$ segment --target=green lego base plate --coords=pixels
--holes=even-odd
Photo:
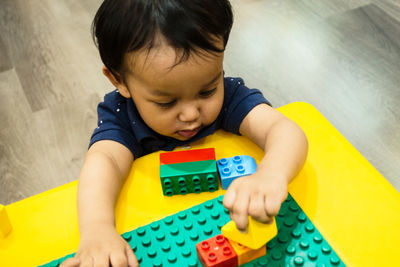
[[[221,233],[221,227],[230,220],[229,213],[222,205],[223,195],[196,206],[147,225],[122,235],[132,248],[141,266],[202,266],[197,257],[195,245],[199,242]],[[279,214],[276,218],[278,230],[278,235],[267,243],[267,255],[241,266],[247,267],[254,266],[314,266],[318,267],[329,266],[345,266],[344,264],[326,241],[290,195],[281,206]],[[74,253],[41,266],[52,266],[56,267],[67,258],[73,257]]]

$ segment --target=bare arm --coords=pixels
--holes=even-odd
[[[100,141],[92,145],[86,156],[85,162],[80,175],[78,189],[78,208],[80,232],[83,233],[94,225],[100,224],[114,226],[114,207],[121,188],[130,170],[133,161],[133,157],[130,151],[122,145],[113,141]]]
[[[245,231],[248,223],[248,214],[261,222],[271,222],[273,216],[278,214],[281,204],[287,198],[287,187],[290,181],[295,177],[302,167],[306,159],[308,148],[308,142],[304,133],[298,125],[264,103],[255,107],[245,118],[240,127],[240,133],[255,142],[260,148],[264,149],[265,154],[259,165],[255,174],[245,177],[233,181],[224,197],[224,204],[226,208],[230,210],[232,220],[234,220],[238,229]]]
[[[279,176],[284,179],[289,183],[300,170],[305,162],[308,150],[308,141],[302,129],[295,123],[273,108],[265,104],[255,107],[243,121],[240,128],[241,134],[249,138],[264,150],[265,154],[257,169],[266,169],[271,173]]]
[[[88,152],[82,169],[80,175],[78,187],[78,214],[80,234],[80,245],[74,258],[68,260],[63,263],[62,267],[83,266],[138,266],[137,261],[130,247],[118,233],[115,228],[115,223],[114,208],[120,191],[129,173],[133,160],[132,153],[125,147],[117,142],[105,140],[106,141],[100,141],[92,145]]]

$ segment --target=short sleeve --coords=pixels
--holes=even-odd
[[[225,113],[222,122],[222,128],[227,131],[240,135],[239,130],[241,124],[243,120],[252,109],[256,106],[263,103],[271,105],[269,101],[265,99],[265,98],[259,89],[250,89],[246,86],[241,78],[225,78],[224,84],[225,88],[225,92],[226,96],[225,105],[223,112]]]
[[[98,126],[93,133],[89,144],[89,148],[96,142],[103,140],[110,140],[118,142],[128,148],[136,158],[140,153],[135,136],[130,128],[130,121],[127,112],[127,100],[119,94],[118,91],[114,91],[104,96],[104,102],[99,103],[97,108],[98,114]]]

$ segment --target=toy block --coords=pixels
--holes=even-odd
[[[237,242],[254,250],[258,249],[264,245],[270,240],[277,235],[277,228],[275,218],[273,218],[273,222],[270,224],[265,224],[257,221],[253,219],[249,216],[249,222],[247,230],[247,233],[241,233],[237,228],[234,222],[232,221],[229,222],[221,228],[222,234],[229,239]]]
[[[11,225],[5,206],[4,206],[0,204],[0,238],[4,238],[10,233],[12,228]]]
[[[218,175],[215,160],[207,160],[201,161],[188,162],[164,165],[160,165],[160,175],[163,192],[164,195],[169,196],[180,194],[184,195],[188,193],[212,192],[217,190],[219,188],[218,181]]]
[[[237,255],[238,259],[238,264],[239,266],[252,261],[266,255],[266,245],[265,245],[260,248],[256,250],[254,250],[243,245],[237,242],[228,239],[229,242],[235,251]]]
[[[122,236],[132,248],[141,266],[174,266],[178,267],[185,266],[192,267],[201,266],[197,255],[196,244],[202,240],[206,240],[221,233],[220,228],[229,221],[229,211],[222,206],[223,195],[213,199],[140,227],[132,231],[124,233]],[[289,194],[288,198],[283,202],[279,214],[275,217],[279,231],[277,236],[267,243],[267,254],[241,266],[243,267],[264,266],[322,266],[341,267],[345,266],[336,253]],[[74,256],[74,253],[40,266],[45,267],[57,267],[66,259]],[[228,240],[234,249],[232,240]]]
[[[176,151],[170,152],[160,153],[160,165],[169,164],[197,161],[210,160],[215,160],[215,149],[213,148],[207,148],[205,149],[198,149],[192,150]]]
[[[255,173],[257,169],[257,165],[255,159],[250,156],[244,155],[240,156],[236,156],[229,158],[223,158],[217,161],[218,170],[220,175],[222,188],[226,190],[232,182],[234,180],[237,178],[249,175]]]
[[[197,244],[196,247],[197,254],[200,261],[204,267],[231,267],[238,266],[238,260],[237,255],[233,248],[227,239],[223,235],[219,234],[209,239],[203,241]]]

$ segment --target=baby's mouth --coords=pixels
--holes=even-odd
[[[177,134],[182,137],[186,138],[190,138],[196,135],[199,131],[201,127],[198,127],[192,130],[183,130],[177,131]]]

